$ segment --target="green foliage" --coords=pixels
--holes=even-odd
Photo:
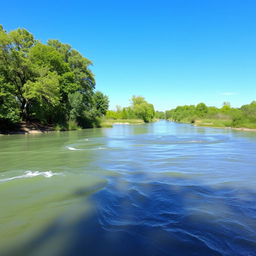
[[[208,116],[209,117],[213,117],[217,115],[219,111],[219,109],[213,106],[212,106],[208,107],[207,117]]]
[[[62,131],[67,131],[68,129],[67,125],[56,124],[54,127],[54,131],[59,131],[57,132]]]
[[[256,101],[251,102],[250,104],[244,105],[241,107],[241,110],[243,114],[247,119],[253,121],[251,122],[256,122]]]
[[[197,116],[202,117],[206,116],[206,115],[208,111],[208,110],[207,106],[203,103],[199,103],[196,107],[195,109],[196,113]]]
[[[68,123],[68,130],[79,130],[80,128],[78,124],[76,124],[78,123],[73,120],[69,120]]]
[[[119,119],[141,119],[145,122],[149,122],[153,120],[155,116],[155,113],[154,106],[146,101],[144,97],[138,96],[133,96],[131,100],[131,106],[129,107],[122,108],[118,106],[117,107],[116,111],[112,111],[112,110],[107,111],[106,116],[108,119],[112,119],[116,120]]]
[[[165,113],[164,111],[156,111],[155,114],[155,118],[160,119],[165,119],[166,118]]]
[[[97,91],[93,96],[94,105],[97,113],[96,115],[100,117],[101,116],[105,115],[108,109],[109,105],[109,101],[108,97],[101,92],[99,91]]]
[[[193,105],[189,106],[179,106],[174,109],[166,111],[165,116],[166,114],[166,119],[172,120],[178,122],[192,123],[196,123],[203,126],[228,127],[237,127],[256,128],[256,101],[254,101],[250,104],[244,105],[240,108],[232,108],[229,102],[225,102],[221,108],[212,107],[208,107],[203,103],[201,103],[196,106]]]
[[[148,122],[152,121],[155,115],[154,105],[148,103],[143,97],[139,96],[133,96],[132,99],[132,108],[137,118],[143,119],[145,121],[143,122]]]
[[[70,107],[69,116],[70,120],[76,120],[80,117],[82,116],[83,112],[85,107],[83,103],[83,95],[79,92],[78,91],[68,95],[68,99]]]
[[[183,106],[179,106],[176,108],[172,110],[166,111],[166,117],[167,119],[171,119],[178,122],[190,122],[188,123],[194,122],[194,120],[196,116],[196,107],[193,105],[187,105]]]
[[[24,29],[18,29],[8,33],[0,25],[0,122],[6,121],[15,123],[21,120],[28,121],[37,121],[41,123],[47,123],[58,124],[62,127],[72,128],[76,125],[69,125],[69,121],[84,125],[84,127],[93,126],[98,122],[98,117],[105,115],[108,108],[108,97],[100,92],[95,92],[95,81],[94,76],[89,67],[92,63],[69,45],[63,44],[57,40],[49,40],[46,45],[34,39],[33,35]]]
[[[38,103],[40,106],[44,104],[49,104],[53,106],[55,106],[59,104],[60,100],[60,96],[59,83],[58,76],[56,72],[45,72],[45,70],[42,70],[42,72],[34,81],[28,80],[24,85],[22,89],[23,89],[23,95],[25,99],[29,102],[33,101]]]
[[[0,28],[0,82],[1,91],[5,91],[6,95],[12,95],[18,102],[16,103],[20,105],[20,110],[21,114],[24,114],[27,105],[27,101],[23,94],[23,88],[24,84],[29,80],[35,80],[35,73],[33,69],[33,65],[29,58],[29,52],[31,48],[35,45],[35,41],[32,35],[27,31],[23,29],[18,29],[9,33]],[[1,104],[0,108],[4,108],[5,106]]]
[[[121,112],[116,111],[112,110],[108,110],[106,114],[106,118],[108,119],[112,119],[116,120],[117,119],[121,119],[122,117],[122,116]]]
[[[51,71],[53,71],[60,75],[64,74],[66,72],[71,71],[67,62],[65,62],[63,57],[57,50],[50,46],[42,44],[43,43],[37,43],[35,46],[30,49],[29,56],[32,63],[40,67],[46,67]]]
[[[0,121],[1,119],[3,123],[6,122],[12,122],[14,123],[19,121],[20,119],[20,113],[18,104],[14,96],[10,93],[7,91],[6,93],[0,86]]]

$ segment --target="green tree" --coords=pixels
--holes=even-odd
[[[166,117],[165,116],[165,112],[161,111],[156,111],[155,113],[155,117],[159,119],[165,119]]]
[[[18,103],[16,99],[5,87],[1,86],[1,80],[0,82],[0,125],[6,123],[15,123],[19,121],[20,119],[20,111]]]
[[[244,117],[251,120],[251,121],[255,121],[256,123],[256,101],[251,102],[250,104],[244,105],[241,107],[241,111],[242,111]]]
[[[5,32],[3,28],[4,27],[0,27],[0,70],[1,90],[13,95],[17,100],[19,104],[20,108],[20,112],[24,119],[26,116],[26,109],[28,105],[27,99],[24,95],[24,85],[30,80],[34,80],[36,76],[33,69],[33,65],[28,57],[30,49],[34,46],[36,42],[33,37],[34,36],[24,29],[18,29],[9,33]]]
[[[83,103],[83,95],[79,92],[78,91],[68,95],[69,105],[70,105],[69,118],[70,120],[77,121],[78,118],[82,116],[83,112],[85,109],[85,107]]]
[[[84,123],[92,121],[94,117],[104,115],[108,107],[108,98],[100,92],[94,92],[95,88],[95,81],[94,76],[89,67],[92,63],[69,45],[61,43],[57,40],[49,40],[46,45],[34,39],[33,35],[24,29],[18,29],[8,33],[0,25],[0,120],[8,120],[11,122],[17,122],[21,119],[26,120],[35,120],[46,123],[64,123],[70,120],[80,119],[80,123]]]
[[[144,120],[144,122],[148,122],[152,121],[155,115],[154,105],[148,103],[144,98],[145,97],[137,96],[133,96],[132,99],[132,108],[134,112],[137,117]]]
[[[108,109],[109,105],[109,101],[108,97],[101,92],[99,91],[97,91],[93,96],[93,100],[94,106],[96,110],[96,115],[100,117],[101,116],[105,115]]]
[[[196,112],[197,116],[202,117],[206,117],[204,116],[208,113],[208,109],[207,107],[204,103],[201,103],[197,104],[196,108]]]
[[[229,102],[224,102],[222,108],[220,109],[222,113],[227,113],[231,110],[231,106]]]

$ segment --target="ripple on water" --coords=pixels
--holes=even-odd
[[[126,181],[126,190],[117,186],[115,190],[111,187],[105,189],[96,195],[99,206],[99,222],[104,232],[124,232],[136,237],[137,239],[146,241],[152,250],[153,255],[164,255],[168,255],[170,250],[185,253],[182,255],[198,255],[194,252],[206,253],[205,255],[234,255],[254,255],[256,245],[252,238],[256,236],[256,230],[252,226],[256,228],[255,216],[253,218],[247,213],[243,216],[236,210],[238,201],[230,201],[226,194],[233,195],[234,191],[227,191],[221,195],[213,189],[200,185],[185,185],[177,186],[168,184],[164,182],[136,182]],[[248,207],[240,200],[239,207]],[[240,240],[240,248],[235,241],[239,241],[239,236],[244,238]],[[103,247],[108,245],[103,243]],[[152,244],[157,247],[152,248]]]
[[[75,168],[71,165],[63,175],[49,179],[46,173],[34,176],[38,179],[17,179],[18,188],[13,192],[14,186],[2,195],[10,200],[4,202],[0,214],[5,220],[5,230],[11,230],[14,237],[16,229],[12,227],[12,216],[15,216],[16,224],[34,222],[48,217],[52,210],[62,210],[64,206],[70,206],[72,216],[80,205],[82,209],[87,206],[86,197],[93,205],[95,210],[89,215],[83,214],[71,224],[59,219],[44,232],[33,240],[27,247],[29,252],[34,244],[34,251],[44,245],[45,251],[53,246],[58,255],[113,255],[138,255],[142,256],[149,255],[159,256],[168,255],[180,255],[193,256],[197,255],[250,256],[256,255],[256,217],[255,162],[254,153],[256,149],[255,142],[234,135],[229,131],[194,127],[185,125],[161,122],[137,127],[132,126],[98,130],[99,136],[90,138],[80,137],[63,141],[56,147],[68,160],[65,165],[76,162]],[[36,214],[36,218],[25,218],[30,208]],[[22,172],[3,178],[10,178],[27,174]],[[89,173],[100,179],[91,182]],[[0,188],[8,187],[16,182],[8,182]],[[16,205],[8,203],[16,197]],[[28,193],[21,193],[25,188]],[[17,216],[17,208],[21,214]],[[13,208],[12,212],[5,210]]]

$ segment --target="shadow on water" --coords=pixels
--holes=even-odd
[[[37,236],[13,251],[9,251],[6,255],[122,255],[212,255],[256,255],[256,208],[252,203],[256,193],[244,190],[235,190],[230,187],[214,188],[198,184],[194,185],[178,186],[176,184],[184,183],[177,178],[154,181],[150,180],[145,176],[141,175],[139,183],[120,176],[113,178],[107,187],[91,196],[90,200],[97,205],[89,215],[83,216],[71,223],[63,221],[59,218]]]

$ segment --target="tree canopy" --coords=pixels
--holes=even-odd
[[[49,123],[53,124],[60,123],[64,125],[70,120],[72,120],[83,126],[92,126],[92,120],[105,114],[108,108],[108,97],[100,92],[95,92],[95,78],[89,67],[93,63],[67,44],[64,44],[57,40],[50,40],[45,44],[35,39],[33,35],[23,28],[8,32],[0,25],[0,122],[17,122],[22,120],[27,121],[37,121],[43,123]]]
[[[141,119],[145,122],[149,122],[153,120],[155,116],[155,112],[153,104],[148,103],[143,96],[133,96],[131,99],[131,105],[128,107],[122,108],[118,106],[116,111],[110,111],[110,109],[107,113],[107,118],[118,119]]]
[[[249,104],[244,105],[239,108],[232,108],[229,102],[224,102],[222,108],[211,107],[213,106],[207,107],[204,103],[200,103],[197,105],[191,105],[179,106],[174,109],[165,112],[166,119],[167,119],[179,122],[192,123],[199,122],[205,119],[206,123],[218,126],[239,127],[256,128],[256,102],[254,101]]]
[[[137,117],[144,120],[144,122],[148,122],[152,121],[155,115],[155,113],[154,106],[146,101],[144,98],[145,97],[137,96],[133,96],[132,99],[132,108],[134,112]]]

